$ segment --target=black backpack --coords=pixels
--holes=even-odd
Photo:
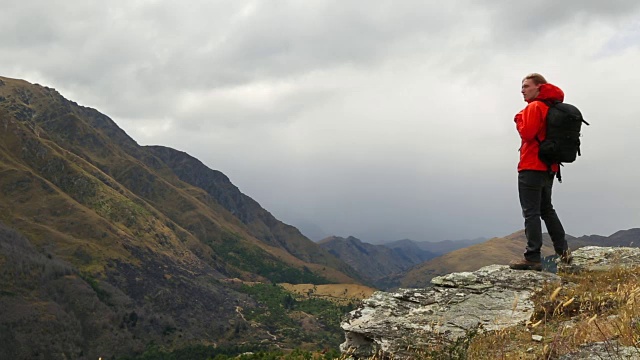
[[[590,125],[583,118],[581,112],[573,105],[556,101],[542,101],[549,106],[546,118],[546,137],[544,141],[541,141],[536,137],[539,143],[539,158],[551,168],[552,164],[570,163],[575,161],[577,157],[581,155],[580,150],[580,132],[582,124]],[[559,170],[556,175],[559,182],[563,182]]]

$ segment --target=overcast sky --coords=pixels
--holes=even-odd
[[[522,76],[538,71],[565,91],[565,101],[577,105],[591,125],[583,129],[582,157],[563,168],[564,183],[554,185],[554,205],[569,235],[606,234],[640,225],[640,155],[640,3],[636,1],[508,1],[504,0],[432,1],[417,0],[179,1],[0,0],[0,75],[53,87],[67,98],[105,113],[141,145],[163,145],[187,152],[211,168],[222,171],[243,191],[282,221],[299,227],[313,238],[322,235],[355,236],[367,242],[402,239],[435,240],[504,236],[524,227],[516,190],[519,138],[512,118],[525,104],[519,91]]]

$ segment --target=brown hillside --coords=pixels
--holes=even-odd
[[[452,252],[422,264],[410,270],[400,281],[403,287],[417,287],[428,286],[432,277],[452,272],[476,270],[483,266],[494,264],[506,264],[510,261],[521,257],[524,252],[526,241],[524,229],[504,237],[494,238],[482,243],[458,250]],[[640,246],[640,228],[633,228],[626,230],[621,230],[609,236],[593,235],[583,236],[576,238],[566,234],[569,247],[573,250],[585,246],[630,246],[635,247]],[[542,256],[548,256],[555,255],[549,235],[544,233],[543,240]]]
[[[422,262],[430,258],[434,258],[433,254],[415,247],[409,251],[405,248],[393,248],[383,245],[375,245],[363,242],[355,237],[350,236],[347,238],[333,236],[321,240],[318,244],[329,252],[348,264],[373,286],[382,289],[393,287],[398,284],[387,282],[387,278],[401,273],[409,268]]]
[[[322,285],[306,284],[290,284],[284,283],[279,285],[281,285],[287,290],[307,298],[321,298],[330,300],[339,303],[343,303],[365,299],[372,295],[376,290],[376,289],[362,285],[354,284],[326,284]]]
[[[496,264],[507,264],[512,260],[522,257],[526,244],[526,239],[523,230],[504,237],[496,237],[479,244],[456,250],[426,262],[411,269],[401,280],[401,287],[424,287],[430,285],[430,281],[433,277],[453,272],[468,271],[473,271],[487,265]],[[550,244],[550,240],[545,236],[545,243],[542,249],[543,256],[554,255],[554,250]]]
[[[191,174],[176,174],[177,165],[140,146],[105,115],[67,100],[54,89],[0,76],[0,225],[7,235],[0,238],[0,344],[0,358],[38,358],[39,354],[56,352],[67,358],[109,358],[138,353],[151,343],[173,348],[200,343],[234,344],[271,339],[275,331],[266,324],[247,325],[236,310],[237,306],[252,310],[259,304],[222,280],[237,277],[245,280],[300,283],[354,283],[355,272],[351,268],[273,217],[237,189],[228,193],[231,183],[206,189],[182,179],[202,179],[210,185],[206,166],[196,167]],[[260,221],[245,222],[217,199],[216,195],[238,197],[252,206],[244,215],[253,216]],[[51,346],[49,336],[32,336],[40,331],[56,332],[60,341]],[[100,317],[92,316],[99,307]],[[280,341],[290,341],[284,336],[279,336]]]
[[[69,241],[69,236],[81,239],[97,239],[87,248],[96,250],[96,257],[119,251],[125,258],[128,251],[112,247],[112,236],[116,243],[130,241],[176,257],[177,261],[187,261],[194,254],[206,262],[213,260],[214,267],[232,271],[228,275],[244,276],[254,264],[243,264],[243,259],[229,259],[229,246],[253,253],[274,262],[312,272],[336,282],[354,282],[352,269],[298,233],[279,235],[277,244],[269,241],[270,237],[257,238],[259,232],[230,212],[202,188],[181,181],[172,168],[147,148],[139,146],[108,118],[94,110],[69,102],[52,89],[35,85],[19,80],[2,78],[0,89],[0,115],[4,130],[0,136],[0,169],[4,186],[1,221],[36,239],[54,238],[61,233],[59,248],[64,258],[86,270],[88,264],[78,263],[73,255],[80,245]],[[262,233],[274,233],[286,225],[271,216],[268,223],[260,225]],[[91,269],[100,271],[105,262],[93,261]],[[252,210],[256,214],[268,213],[255,203]],[[237,196],[243,196],[246,202],[253,201],[235,189]],[[212,171],[201,165],[197,172]],[[194,171],[190,177],[196,177],[198,173]]]

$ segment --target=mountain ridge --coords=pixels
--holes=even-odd
[[[402,248],[409,251],[417,249],[440,255],[442,255],[451,251],[466,247],[475,244],[486,241],[486,238],[479,237],[474,239],[447,240],[435,241],[417,241],[409,239],[403,239],[390,242],[387,242],[380,244],[392,248]]]
[[[79,196],[94,196],[99,187],[76,172],[69,170],[78,167],[105,185],[99,191],[124,193],[141,207],[156,209],[173,220],[191,225],[184,217],[185,212],[196,213],[203,220],[200,213],[211,207],[214,211],[207,214],[209,227],[219,227],[219,223],[226,223],[228,230],[248,238],[253,238],[237,215],[230,212],[205,190],[182,181],[173,170],[152,152],[159,149],[139,146],[111,120],[93,109],[80,107],[65,99],[52,89],[44,88],[46,93],[55,92],[62,109],[47,107],[38,107],[38,112],[33,110],[39,99],[30,91],[19,88],[20,99],[30,105],[20,107],[18,102],[12,101],[11,108],[19,114],[29,114],[30,119],[22,119],[32,126],[37,137],[46,136],[48,146],[55,147],[49,149],[31,138],[22,147],[23,151],[30,150],[31,154],[24,154],[29,166],[38,166],[37,160],[40,155],[44,161],[42,175],[52,177],[57,188],[73,190],[69,192],[77,202]],[[253,208],[262,211],[258,216],[266,216],[269,223],[264,225],[275,227],[282,226],[297,236],[296,242],[303,242],[304,246],[298,245],[298,257],[307,256],[307,260],[312,260],[314,256],[302,253],[299,248],[308,247],[327,258],[326,253],[291,227],[287,227],[269,214],[250,198],[240,193],[223,174],[229,188],[235,188],[237,198],[242,196],[245,202],[254,203]],[[71,172],[85,188],[79,189],[65,183],[68,174],[50,174],[58,169]],[[269,236],[262,236],[262,242],[253,242],[278,247],[276,243],[269,243]],[[108,140],[112,136],[124,149],[117,148]],[[172,208],[173,204],[179,203],[176,198],[182,199],[181,208]],[[101,131],[106,131],[106,135],[101,132],[91,132],[92,126]],[[85,115],[81,120],[75,110]],[[200,171],[211,170],[202,165]],[[287,241],[280,238],[280,246]],[[73,110],[71,114],[65,113],[66,110]],[[166,149],[176,154],[181,152]],[[9,125],[5,118],[5,129]],[[52,155],[53,159],[44,158]],[[60,152],[65,156],[57,156]]]
[[[232,185],[225,176],[227,194],[249,204],[244,215],[232,212],[216,199],[216,193],[188,183],[170,160],[186,161],[193,158],[179,151],[140,146],[104,114],[66,99],[54,89],[0,76],[0,226],[5,230],[0,241],[0,270],[3,291],[0,295],[0,341],[28,358],[38,353],[64,354],[68,358],[91,358],[140,353],[150,342],[173,348],[215,340],[217,345],[273,341],[274,329],[257,319],[248,321],[240,310],[258,312],[262,306],[239,286],[223,280],[231,278],[270,283],[362,283],[355,271],[292,228],[282,223]],[[43,326],[42,317],[50,319],[45,327],[58,330],[66,342],[49,344],[46,336],[34,338],[23,335]],[[276,344],[285,347],[294,346],[295,338],[278,335]],[[17,279],[23,277],[41,285],[25,288]],[[48,272],[49,261],[67,270]],[[212,170],[204,167],[197,170],[205,180]],[[31,249],[22,256],[15,256],[15,247]],[[100,318],[92,318],[92,308],[99,309]],[[319,330],[309,336],[329,336]],[[245,221],[253,216],[260,221]]]
[[[416,246],[407,250],[407,246],[393,248],[383,245],[375,245],[364,242],[359,239],[352,236],[345,238],[333,236],[319,241],[318,244],[337,257],[341,259],[357,271],[364,277],[379,288],[386,288],[394,286],[395,282],[388,282],[389,278],[405,271],[411,267],[438,255],[420,249]]]
[[[484,242],[450,252],[416,266],[400,276],[398,281],[402,287],[428,287],[433,277],[454,272],[474,271],[483,266],[496,264],[501,265],[507,265],[510,261],[522,258],[526,243],[525,230],[520,230],[503,237],[495,237]],[[607,237],[598,235],[583,236],[576,238],[570,235],[566,235],[570,249],[574,250],[578,248],[591,245],[600,246],[633,246],[637,247],[640,242],[640,229],[633,228],[626,230],[621,230]],[[542,256],[550,258],[555,256],[549,235],[545,233],[543,239]]]

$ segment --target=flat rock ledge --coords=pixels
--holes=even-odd
[[[525,322],[530,319],[534,309],[530,298],[534,291],[550,281],[559,282],[560,278],[555,274],[544,272],[510,270],[507,265],[490,265],[473,272],[453,273],[431,279],[434,287],[423,289],[401,289],[393,293],[379,291],[363,301],[359,308],[349,313],[341,325],[345,333],[346,340],[341,346],[341,351],[350,355],[354,358],[365,358],[380,354],[392,355],[394,359],[414,359],[416,351],[427,348],[431,345],[452,342],[474,330],[497,330]]]
[[[490,265],[473,272],[452,273],[432,279],[433,288],[422,289],[400,289],[393,293],[379,291],[363,301],[357,309],[349,313],[341,324],[346,340],[341,346],[341,351],[355,359],[371,357],[375,355],[397,359],[414,359],[421,349],[427,349],[433,344],[451,343],[473,331],[498,330],[524,323],[531,318],[534,309],[531,297],[535,290],[539,289],[547,282],[560,282],[560,276],[546,272],[510,270],[507,265]],[[640,266],[640,248],[622,247],[605,247],[587,246],[573,252],[573,260],[570,265],[558,264],[558,271],[565,272],[605,271],[618,267],[628,268]],[[640,359],[637,349],[618,346],[612,347],[610,343],[595,343],[586,345],[578,352],[566,355],[561,359]]]
[[[640,266],[640,248],[628,247],[609,247],[587,246],[579,249],[573,252],[573,260],[570,265],[562,264],[558,264],[558,271],[566,272],[601,271],[605,271],[615,267],[635,267]]]

